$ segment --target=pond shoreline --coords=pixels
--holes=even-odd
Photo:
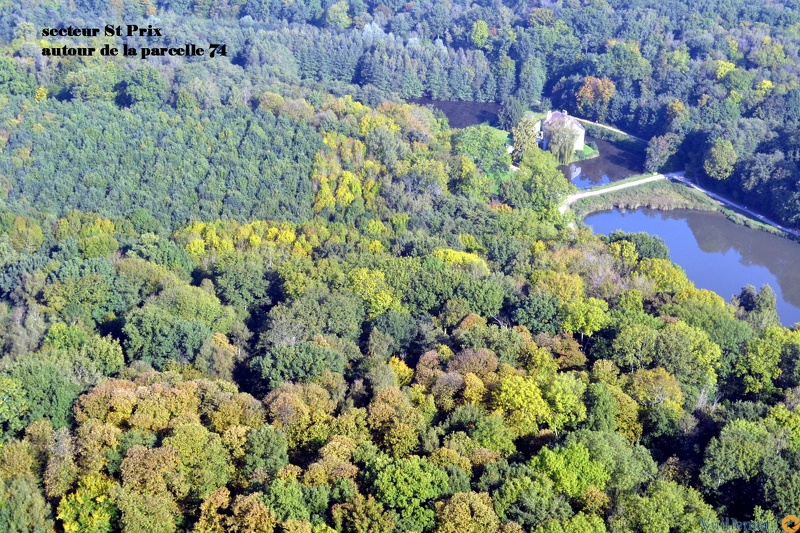
[[[768,283],[776,292],[779,314],[784,325],[789,326],[800,321],[800,271],[791,266],[800,263],[800,245],[775,234],[769,234],[734,223],[718,210],[679,209],[661,210],[641,207],[634,209],[612,209],[588,214],[583,223],[597,234],[607,234],[618,229],[628,232],[643,232],[663,238],[670,251],[670,260],[682,267],[696,286],[714,291],[727,300],[748,284],[758,287]]]
[[[700,188],[684,179],[684,188],[672,182],[651,183],[581,200],[571,207],[579,221],[592,213],[615,208],[635,209],[642,206],[660,210],[691,209],[720,212],[737,224],[761,230],[800,242],[800,231],[785,228],[714,193]],[[562,168],[566,180],[576,185],[575,180],[581,181],[581,176],[585,171],[573,175],[576,167],[582,165],[604,172],[606,166],[612,169],[613,177],[606,175],[585,176],[583,181],[593,183],[588,187],[577,187],[583,191],[589,191],[634,177],[642,171],[632,169],[643,165],[643,154],[644,140],[616,128],[576,117],[586,128],[588,138],[605,147],[586,159],[576,161]],[[406,100],[416,105],[430,106],[443,113],[452,127],[462,128],[485,123],[497,127],[499,104],[491,102],[448,101],[435,100],[428,97],[419,97]]]
[[[717,195],[712,196],[704,190],[686,184],[684,180],[679,180],[683,185],[667,180],[611,192],[606,195],[582,199],[571,205],[577,219],[581,220],[594,213],[615,209],[629,209],[648,208],[663,211],[669,211],[677,209],[694,209],[702,211],[715,211],[723,214],[731,221],[739,225],[773,234],[795,242],[800,242],[800,236],[793,231],[755,218],[756,214],[749,212],[744,213],[725,206],[722,202],[734,205],[732,202]]]
[[[614,142],[586,135],[585,139],[586,145],[594,144],[595,148],[592,152],[590,157],[576,160],[567,165],[559,166],[566,179],[582,190],[590,190],[597,187],[610,184],[640,174],[644,171],[644,154],[618,145]]]
[[[492,102],[452,101],[437,100],[427,97],[416,97],[407,99],[407,102],[425,107],[429,106],[440,111],[447,118],[449,126],[454,129],[461,129],[466,127],[479,125],[485,123],[497,128],[499,124],[499,117],[500,105],[496,103]]]

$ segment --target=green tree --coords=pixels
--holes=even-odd
[[[447,502],[436,502],[437,526],[434,533],[495,533],[499,531],[500,522],[493,508],[492,501],[488,493],[463,492],[454,494]]]
[[[78,246],[84,258],[97,258],[108,257],[119,248],[119,242],[113,236],[105,234],[99,234],[90,236],[80,239]]]
[[[239,313],[249,311],[255,306],[267,304],[269,300],[267,296],[270,288],[270,283],[265,277],[267,273],[264,263],[264,259],[254,254],[237,254],[216,264],[214,268],[214,283],[220,299],[227,304],[232,305]]]
[[[734,302],[740,306],[739,316],[744,318],[753,328],[756,332],[761,332],[770,326],[775,326],[780,324],[780,320],[777,313],[777,299],[775,293],[769,285],[763,285],[759,292],[751,285],[746,285],[739,294],[735,297]]]
[[[412,531],[422,531],[434,525],[435,514],[432,502],[447,490],[448,485],[447,476],[442,470],[430,463],[427,459],[416,456],[405,458],[390,459],[384,456],[380,456],[368,465],[369,477],[377,499],[397,514],[397,523],[399,528]]]
[[[653,281],[658,292],[665,292],[674,293],[691,285],[685,273],[681,268],[671,263],[668,259],[656,258],[646,258],[641,260],[637,268],[636,272],[644,277]]]
[[[245,474],[250,477],[260,471],[273,474],[288,463],[287,442],[284,432],[270,425],[264,425],[249,431],[245,448]]]
[[[776,452],[774,440],[765,426],[759,423],[739,419],[732,421],[723,428],[718,437],[713,438],[706,449],[704,463],[700,473],[700,480],[705,486],[718,491],[725,483],[737,479],[748,481],[756,476],[761,470],[762,462]]]
[[[682,321],[678,321],[667,325],[659,334],[655,344],[655,351],[654,364],[663,367],[672,374],[684,385],[684,393],[691,392],[692,399],[702,387],[712,387],[716,382],[716,373],[721,355],[721,349],[709,339],[707,334],[702,329],[690,326]]]
[[[624,504],[619,508],[626,510],[612,516],[608,521],[621,531],[641,531],[645,533],[659,533],[671,531],[686,533],[702,531],[702,523],[713,523],[717,521],[717,516],[712,507],[703,501],[701,494],[695,489],[682,486],[672,481],[659,480],[650,484],[644,495],[633,493],[628,494],[623,498]]]
[[[621,366],[628,367],[630,371],[647,366],[652,362],[655,353],[656,343],[658,336],[658,332],[647,325],[634,323],[630,325],[626,325],[622,327],[612,342],[612,348],[614,355],[614,360]]]
[[[556,158],[561,165],[567,165],[573,161],[575,156],[575,143],[579,135],[568,123],[558,125],[554,124],[547,127],[543,133],[544,137],[547,142],[547,148]]]
[[[612,432],[616,430],[617,425],[616,421],[619,411],[615,397],[611,392],[608,385],[601,382],[591,383],[587,388],[586,396],[587,418],[585,427],[591,430]]]
[[[327,9],[325,21],[327,26],[341,29],[345,29],[351,26],[352,21],[348,14],[350,6],[346,0],[341,0],[332,5]]]
[[[557,167],[559,162],[550,152],[531,146],[524,154],[519,166],[516,178],[521,180],[526,191],[530,195],[520,207],[531,207],[536,211],[546,216],[551,215],[562,205],[568,194],[572,191],[574,186],[566,179]]]
[[[174,447],[180,458],[180,468],[189,483],[190,495],[198,500],[203,500],[216,489],[226,484],[233,474],[233,468],[230,462],[229,453],[223,444],[219,435],[211,432],[199,423],[186,423],[175,426],[169,437],[164,439],[163,445]]]
[[[0,93],[12,95],[21,95],[28,96],[33,95],[36,88],[35,78],[17,67],[17,62],[11,57],[5,56],[0,59]]]
[[[734,368],[737,375],[741,377],[745,387],[745,393],[768,393],[774,391],[774,380],[781,375],[780,363],[786,336],[785,330],[779,326],[770,326],[757,338],[748,341],[744,352],[736,361]]]
[[[151,65],[145,64],[132,72],[125,83],[124,92],[124,96],[129,105],[139,104],[150,108],[160,106],[166,96],[167,88],[167,84],[159,72]]]
[[[367,268],[355,268],[348,276],[348,287],[356,294],[364,300],[366,307],[368,317],[373,319],[390,310],[398,311],[402,309],[400,302],[394,290],[386,281],[386,277],[385,273],[379,270],[371,270]]]
[[[342,373],[344,367],[345,357],[341,352],[308,342],[304,342],[293,346],[278,346],[271,349],[264,355],[253,358],[250,363],[251,367],[258,370],[269,388],[276,388],[283,383],[288,381],[299,382],[309,382],[320,376],[326,370]]]
[[[574,442],[580,443],[588,449],[591,458],[601,463],[610,476],[605,489],[615,498],[634,492],[640,487],[649,482],[657,475],[657,465],[646,448],[638,444],[632,444],[618,433],[606,431],[581,431],[570,433],[565,440],[567,444]]]
[[[712,144],[705,156],[703,167],[706,173],[715,180],[726,180],[732,173],[737,160],[737,155],[732,143],[726,139],[717,139]]]
[[[547,293],[535,292],[527,296],[514,311],[514,317],[516,322],[527,327],[532,334],[547,333],[554,336],[561,328],[561,319],[558,313],[560,305],[558,298]]]
[[[157,369],[163,369],[169,361],[192,362],[207,339],[211,337],[211,329],[201,321],[194,319],[183,319],[175,316],[160,306],[150,304],[132,311],[127,315],[123,332],[126,337],[124,345],[128,359],[140,359],[152,365]]]
[[[502,100],[502,104],[498,114],[498,119],[500,127],[507,131],[512,129],[518,124],[525,114],[526,108],[525,104],[518,97],[506,95]],[[503,73],[503,78],[499,81],[503,81],[503,90],[509,90],[514,81],[514,68],[513,61]]]
[[[489,30],[487,22],[480,19],[473,23],[470,37],[474,46],[478,48],[483,48],[488,40],[489,34]]]
[[[482,170],[489,176],[494,179],[501,177],[508,173],[511,162],[511,158],[506,148],[507,136],[505,132],[486,125],[466,127],[454,137],[454,146],[456,154],[470,156]]]
[[[621,240],[626,240],[631,242],[636,246],[636,250],[641,259],[660,259],[669,260],[669,250],[664,242],[660,237],[643,232],[627,233],[620,230],[616,230],[608,235],[609,242],[615,242]]]
[[[49,419],[54,428],[67,427],[72,417],[71,407],[74,401],[82,391],[83,387],[74,375],[68,361],[56,358],[53,354],[36,353],[27,355],[18,359],[10,369],[10,378],[24,388],[28,407],[27,420],[32,421],[44,418]]]
[[[25,427],[24,418],[28,410],[27,396],[26,391],[22,384],[18,379],[14,379],[5,375],[0,375],[0,442],[13,435],[18,431]]]
[[[527,150],[531,150],[538,146],[537,139],[538,132],[536,126],[538,121],[531,117],[526,116],[521,119],[519,123],[514,126],[512,130],[512,135],[514,143],[514,151],[513,155],[516,160],[520,160]]]
[[[596,298],[580,298],[566,305],[562,317],[563,330],[569,333],[580,333],[582,337],[591,335],[608,325],[610,321],[608,314],[608,302]]]
[[[550,408],[547,425],[557,432],[566,428],[572,428],[585,419],[587,414],[585,405],[583,401],[583,395],[586,389],[586,384],[573,373],[557,373],[544,389],[543,396]]]
[[[566,520],[548,520],[538,527],[532,530],[535,533],[606,533],[606,528],[602,518],[594,514],[587,514],[583,512],[579,512]]]
[[[551,479],[555,484],[555,490],[574,498],[578,498],[584,495],[590,487],[600,490],[604,489],[611,476],[601,462],[591,459],[589,451],[583,444],[573,443],[554,450],[545,447],[535,456],[531,460],[531,468]]]
[[[76,491],[63,497],[59,504],[57,517],[62,523],[65,532],[104,533],[111,532],[117,519],[118,510],[111,496],[113,484],[112,480],[102,475],[93,474],[80,479]]]
[[[49,533],[54,530],[50,507],[41,492],[33,475],[29,474],[19,474],[7,480],[0,478],[0,531],[11,533]]]
[[[541,106],[542,93],[547,79],[546,72],[540,59],[536,57],[531,57],[523,63],[520,73],[517,95],[522,101],[527,109],[533,106]]]
[[[499,385],[492,398],[495,409],[505,414],[509,426],[520,436],[528,435],[537,432],[540,425],[552,416],[549,408],[535,379],[512,374],[501,377]]]
[[[278,478],[271,481],[265,500],[268,506],[273,510],[278,521],[283,522],[287,520],[309,520],[311,516],[303,492],[302,487],[298,481],[294,479],[282,479]]]

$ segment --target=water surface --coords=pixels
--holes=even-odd
[[[451,128],[462,128],[487,123],[492,126],[497,127],[499,123],[498,114],[501,106],[495,103],[463,101],[449,101],[435,100],[425,97],[408,99],[409,101],[419,105],[430,105],[437,109],[441,110],[448,120],[449,124]]]
[[[588,189],[626,178],[643,172],[644,154],[623,149],[607,141],[586,135],[585,141],[595,143],[600,153],[599,157],[560,167],[566,178],[571,181],[580,189]],[[494,103],[463,101],[449,101],[435,100],[425,97],[408,99],[409,101],[421,105],[429,105],[443,112],[452,128],[463,128],[484,123],[497,127],[500,105]]]
[[[626,178],[643,172],[644,154],[623,149],[605,140],[585,136],[585,143],[594,142],[600,153],[599,157],[583,161],[574,162],[566,166],[559,167],[567,178],[580,189],[588,189]]]
[[[781,237],[735,224],[719,213],[690,210],[659,211],[642,208],[632,211],[622,212],[618,210],[598,212],[587,216],[584,221],[598,233],[607,234],[618,229],[628,232],[642,231],[661,237],[669,247],[672,261],[680,265],[697,287],[713,290],[727,300],[740,292],[742,287],[749,284],[758,288],[768,283],[777,295],[779,316],[784,325],[789,326],[800,321],[800,244]]]

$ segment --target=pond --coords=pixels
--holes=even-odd
[[[498,114],[501,106],[495,103],[464,101],[450,101],[434,100],[426,97],[410,98],[410,102],[420,105],[431,106],[442,111],[448,120],[449,124],[451,128],[465,128],[471,126],[487,123],[492,126],[497,127],[499,123]]]
[[[566,178],[570,180],[580,189],[588,189],[632,176],[643,172],[644,154],[622,149],[608,141],[586,135],[585,142],[594,142],[600,153],[599,157],[560,167]],[[434,100],[426,97],[411,98],[410,102],[420,105],[428,105],[440,110],[447,118],[451,128],[463,128],[484,123],[497,127],[500,105],[495,103]]]
[[[697,287],[712,290],[727,300],[740,292],[742,287],[749,284],[758,288],[768,283],[777,294],[778,312],[783,324],[789,327],[800,320],[800,244],[778,236],[733,223],[720,213],[688,210],[659,211],[642,208],[632,211],[622,212],[618,210],[598,212],[587,216],[584,221],[597,233],[606,234],[618,229],[628,232],[644,232],[661,237],[669,247],[672,261],[681,266]]]
[[[622,149],[608,141],[587,136],[584,141],[595,143],[600,153],[599,157],[582,161],[574,162],[569,165],[560,167],[565,176],[580,189],[588,189],[626,178],[643,172],[644,154],[634,152]]]

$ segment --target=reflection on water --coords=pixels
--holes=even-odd
[[[433,100],[429,98],[421,97],[409,99],[409,101],[420,105],[430,105],[437,109],[441,110],[446,117],[451,128],[462,128],[487,123],[492,126],[498,126],[498,116],[500,105],[493,103],[457,101],[449,101]]]
[[[596,143],[601,156],[592,159],[576,162],[569,165],[560,167],[565,176],[580,189],[588,189],[632,176],[643,172],[644,158],[642,154],[624,150],[606,141],[587,136],[584,141]]]
[[[604,140],[586,136],[585,141],[595,143],[600,153],[599,157],[560,167],[566,178],[573,182],[579,189],[587,189],[629,177],[643,172],[644,154],[624,150]],[[494,126],[498,126],[499,105],[494,103],[457,101],[444,101],[422,97],[409,99],[409,101],[421,105],[429,105],[443,112],[452,128],[463,128],[484,123]]]
[[[778,298],[778,311],[783,323],[788,326],[800,321],[800,244],[781,237],[735,224],[719,213],[690,210],[658,211],[643,208],[623,213],[618,210],[599,212],[586,217],[585,223],[593,227],[596,233],[607,234],[619,228],[628,232],[644,231],[662,237],[669,247],[672,260],[683,267],[696,286],[715,291],[726,299],[739,292],[744,285],[750,284],[758,287],[767,283],[774,289]]]

